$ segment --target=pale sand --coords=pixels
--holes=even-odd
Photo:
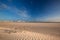
[[[60,40],[60,23],[23,23],[9,22],[0,22],[0,40]]]

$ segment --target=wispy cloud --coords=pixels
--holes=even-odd
[[[57,2],[53,3],[55,4],[52,3],[52,4],[48,6],[49,5],[46,6],[44,14],[47,14],[42,17],[38,16],[36,19],[36,21],[41,21],[45,22],[43,21],[48,22],[60,22],[60,2],[55,3]]]
[[[14,11],[16,11],[16,14],[23,17],[30,17],[27,10],[23,9],[24,10],[20,10],[16,8],[14,8]]]
[[[13,10],[12,11],[15,13],[19,16],[20,16],[21,19],[26,20],[32,17],[30,16],[28,10],[24,9],[21,10],[15,7],[11,9]]]
[[[53,22],[60,22],[60,16],[53,16],[55,17],[50,17],[46,18],[46,21]]]
[[[0,3],[0,10],[4,9],[2,10],[7,9],[9,10],[11,8],[9,6],[3,3]]]
[[[7,0],[8,2],[12,2],[14,0]]]
[[[46,17],[41,17],[43,18],[40,17],[36,18],[36,21],[48,22],[60,22],[60,15],[56,15],[56,14],[52,16],[51,15]]]
[[[27,13],[29,13],[27,9],[26,11],[26,8],[21,10],[15,7],[11,7],[3,3],[1,3],[0,8],[1,9],[5,9],[6,11],[6,9],[13,13],[14,13],[19,16],[21,17],[17,19],[19,19],[22,18],[20,19],[26,20],[30,18],[31,16]]]

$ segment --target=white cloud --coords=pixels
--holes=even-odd
[[[23,18],[21,19],[27,19],[31,17],[28,13],[29,12],[25,9],[20,10],[15,7],[14,6],[13,11],[19,16]]]
[[[31,17],[28,13],[28,9],[27,11],[26,8],[21,10],[15,7],[11,7],[3,3],[1,3],[0,8],[1,9],[6,9],[13,13],[14,13],[19,16],[20,16],[21,19],[26,20],[30,18]],[[18,19],[19,19],[19,18],[18,17]]]
[[[60,16],[53,16],[53,17],[41,18],[37,18],[36,21],[48,22],[60,22]]]
[[[4,9],[8,9],[9,11],[10,7],[9,6],[3,3],[0,3],[0,10]]]
[[[46,18],[47,21],[52,22],[60,22],[60,16],[56,16],[52,17]]]
[[[8,2],[12,2],[14,0],[7,0]]]
[[[45,11],[47,14],[45,18],[45,14],[43,18],[39,17],[35,18],[37,19],[35,20],[42,21],[55,22],[60,22],[60,3],[59,5],[60,2],[55,3],[57,2],[52,3],[52,4],[48,6],[49,5],[46,6]]]

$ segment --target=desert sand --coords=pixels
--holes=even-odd
[[[60,23],[27,23],[13,22],[0,22],[0,40],[60,40]]]

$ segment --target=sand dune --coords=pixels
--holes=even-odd
[[[60,23],[23,23],[9,22],[0,22],[0,40],[60,40]]]

